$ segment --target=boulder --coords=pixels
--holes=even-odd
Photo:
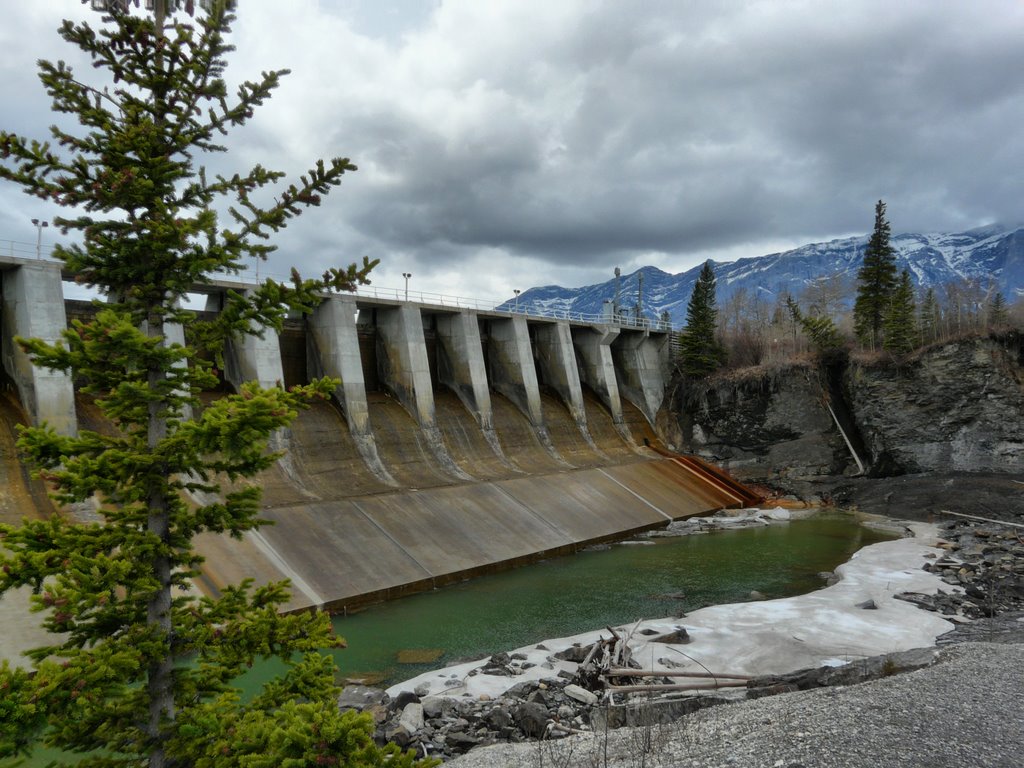
[[[381,689],[360,685],[349,685],[344,687],[338,698],[338,706],[341,711],[352,710],[363,711],[375,705],[383,704],[388,695]]]
[[[462,731],[451,731],[444,736],[445,747],[452,753],[462,753],[468,751],[481,743],[480,739],[473,736]]]
[[[424,710],[421,703],[416,702],[406,705],[403,709],[399,719],[399,726],[404,728],[408,733],[413,734],[422,729],[424,725]]]
[[[573,684],[569,684],[564,687],[563,691],[565,695],[574,700],[589,706],[595,705],[599,700],[597,695],[579,686]]]
[[[548,708],[537,702],[522,702],[514,709],[513,714],[516,724],[522,732],[528,736],[536,738],[543,735],[549,719]]]
[[[443,716],[446,708],[446,703],[451,701],[439,696],[424,697],[421,702],[424,716],[429,719],[435,719]],[[449,709],[453,708],[454,704],[449,704]]]
[[[508,710],[501,706],[495,706],[485,715],[484,720],[490,729],[500,731],[512,725],[514,721],[512,716]]]
[[[680,626],[677,626],[670,632],[651,639],[651,642],[670,644],[689,644],[692,640],[686,629]]]
[[[407,747],[411,740],[411,733],[401,725],[396,724],[389,727],[385,728],[384,733],[385,740],[393,743],[403,749]]]
[[[396,697],[393,702],[393,709],[397,710],[401,710],[411,703],[420,703],[420,697],[411,691],[401,691]]]
[[[585,660],[594,644],[584,646],[577,643],[561,651],[554,653],[553,656],[558,659],[568,661],[575,663],[581,663]]]

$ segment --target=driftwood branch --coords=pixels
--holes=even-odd
[[[942,514],[981,521],[1001,525],[1024,529],[1024,524],[1015,523],[977,516],[968,514],[952,512],[952,511],[939,509],[938,512]]]
[[[720,683],[709,681],[702,683],[678,684],[644,684],[615,686],[606,684],[605,690],[612,693],[624,693],[682,691],[691,691],[737,687],[745,687],[745,683],[724,681]]]
[[[611,668],[603,673],[603,677],[674,677],[706,679],[706,678],[747,681],[753,679],[752,676],[728,674],[698,673],[694,672],[641,670],[625,668]]]

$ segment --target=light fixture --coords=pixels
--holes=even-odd
[[[42,229],[49,227],[49,222],[44,220],[34,218],[30,220],[37,229],[37,241],[36,252],[37,260],[41,260],[41,245]]]

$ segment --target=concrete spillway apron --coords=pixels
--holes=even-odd
[[[669,521],[675,520],[672,516],[666,513],[634,491],[621,483],[603,470],[598,470],[603,475],[620,485],[639,500],[653,509]]]
[[[379,601],[561,553],[569,553],[593,543],[664,525],[668,521],[736,504],[721,489],[666,459],[654,459],[603,467],[495,481],[300,504],[264,509],[262,515],[275,523],[259,531],[262,538],[243,555],[230,549],[240,544],[217,536],[204,540],[203,553],[223,577],[253,576],[258,582],[288,576],[298,587],[288,607],[295,610],[315,604],[334,609]]]

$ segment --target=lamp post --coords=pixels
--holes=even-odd
[[[35,218],[31,219],[32,223],[37,229],[37,239],[36,252],[37,260],[41,260],[41,245],[42,229],[49,227],[49,222],[44,220],[43,221]]]
[[[518,314],[518,308],[519,296],[522,290],[518,289],[513,289],[515,297],[515,307],[514,311]]]
[[[409,280],[413,273],[403,272],[402,275],[405,281],[405,300],[407,303],[409,299],[408,292],[408,286]]]

